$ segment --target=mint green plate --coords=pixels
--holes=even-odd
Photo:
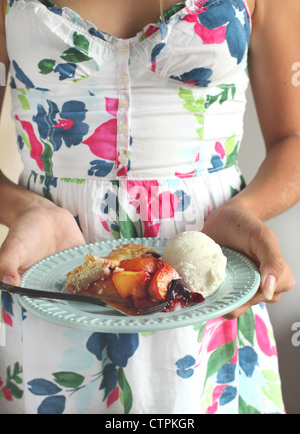
[[[236,309],[253,297],[259,287],[260,276],[254,264],[247,258],[239,253],[224,247],[223,252],[227,258],[226,278],[217,291],[202,303],[195,306],[184,308],[174,312],[158,313],[151,315],[135,317],[131,316],[125,316],[109,307],[102,307],[85,303],[35,298],[20,296],[19,301],[24,308],[41,319],[69,328],[74,328],[96,332],[129,333],[145,332],[163,330],[181,327],[203,322],[222,316]],[[34,289],[58,290],[66,291],[65,282],[67,273],[84,262],[84,256],[88,251],[98,256],[105,256],[118,245],[129,243],[138,243],[155,249],[158,253],[162,253],[168,239],[164,238],[135,238],[94,243],[68,250],[49,257],[39,262],[31,268],[23,275],[21,286]]]

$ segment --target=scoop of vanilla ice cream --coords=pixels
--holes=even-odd
[[[225,279],[226,275],[226,270],[227,258],[223,253],[221,247],[212,239],[203,233],[197,231],[181,232],[170,240],[165,247],[161,258],[174,268],[180,275],[191,290],[202,294],[204,298],[213,294]]]

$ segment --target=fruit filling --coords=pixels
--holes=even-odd
[[[166,301],[167,305],[164,311],[173,311],[181,307],[186,307],[191,304],[203,302],[204,298],[199,294],[192,293],[187,287],[176,271],[164,261],[153,257],[146,256],[144,257],[128,259],[120,262],[119,266],[111,274],[110,279],[125,304],[132,305],[138,309],[153,306]],[[103,281],[95,284],[98,288],[103,287]]]
[[[67,281],[67,290],[71,292],[98,297],[116,304],[121,304],[141,310],[145,308],[153,307],[162,303],[166,303],[165,312],[176,310],[181,307],[185,307],[203,302],[204,298],[199,293],[195,293],[190,290],[175,269],[168,264],[154,251],[146,251],[142,246],[134,245],[120,246],[104,258],[97,258],[90,254],[86,255],[85,263],[68,274]]]

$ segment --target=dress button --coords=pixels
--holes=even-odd
[[[128,108],[130,104],[129,100],[130,99],[126,97],[122,97],[120,100],[120,107],[123,108]]]
[[[128,52],[129,51],[127,46],[125,45],[121,46],[119,48],[119,53],[122,55],[126,55]]]
[[[129,76],[127,74],[123,74],[125,75],[121,76],[121,80],[120,78],[122,84],[124,85],[128,85],[129,83]]]
[[[121,153],[118,158],[119,163],[124,164],[122,165],[127,164],[128,160],[128,158],[126,154],[125,153]]]
[[[122,123],[119,128],[121,133],[126,134],[128,131],[128,124],[124,123]]]

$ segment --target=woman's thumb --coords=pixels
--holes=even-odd
[[[19,261],[18,254],[16,254],[15,250],[4,242],[0,250],[0,281],[9,284],[18,286],[20,283],[20,276],[18,271],[19,267]]]

